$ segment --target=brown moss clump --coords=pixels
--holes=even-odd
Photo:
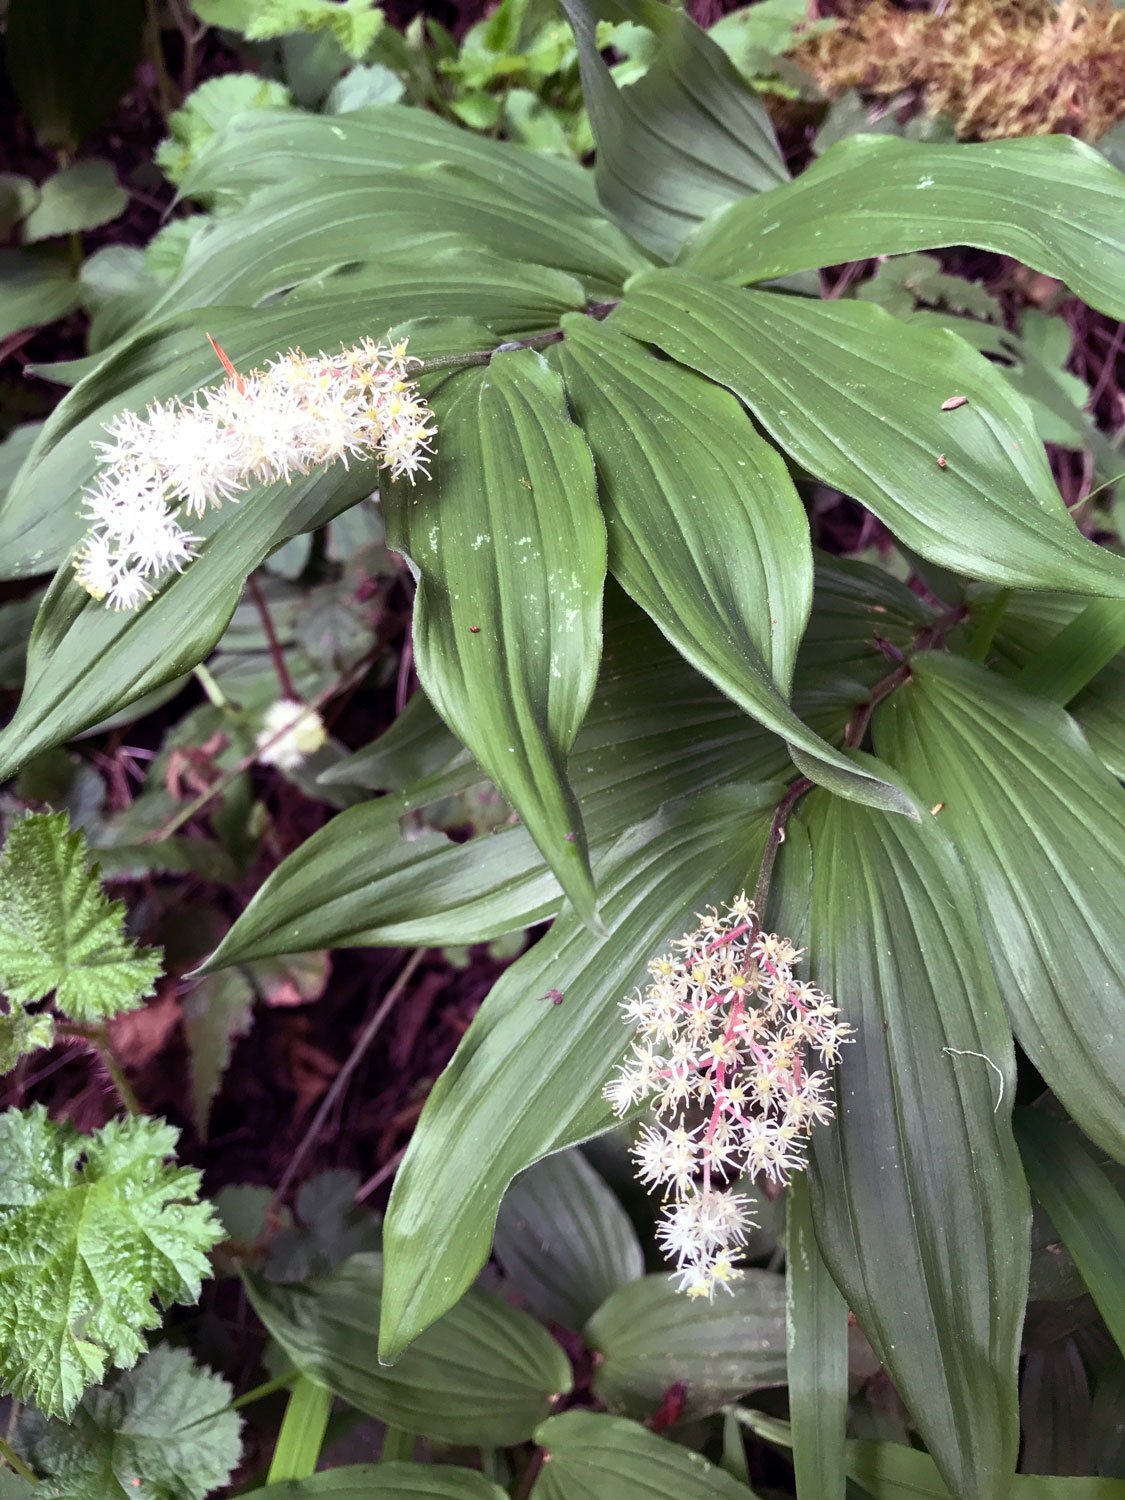
[[[1115,10],[1110,0],[1032,0],[953,0],[943,9],[923,13],[901,11],[887,0],[872,0],[831,32],[809,40],[793,54],[831,96],[850,88],[885,96],[917,89],[928,113],[950,115],[959,137],[990,138],[1064,132],[1093,142],[1125,117],[1125,10]]]

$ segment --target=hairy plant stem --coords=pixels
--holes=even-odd
[[[56,1034],[61,1038],[85,1044],[96,1055],[114,1087],[125,1110],[132,1115],[140,1115],[144,1113],[137,1096],[112,1049],[106,1026],[59,1022],[56,1026]]]
[[[528,348],[539,349],[564,340],[565,332],[559,328],[530,336],[524,339],[504,342],[490,349],[473,351],[460,354],[441,355],[421,361],[414,372],[418,376],[441,370],[454,371],[464,368],[488,364],[495,354],[514,352]],[[602,303],[592,304],[583,310],[584,314],[594,320],[603,320],[619,303],[621,299],[614,299]]]

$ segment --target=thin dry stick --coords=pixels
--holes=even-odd
[[[382,1002],[355,1042],[351,1052],[323,1098],[295,1153],[292,1157],[273,1196],[271,1213],[279,1206],[323,1125],[343,1092],[360,1061],[374,1040],[394,1005],[425,955],[426,949],[418,949],[409,958]]]
[[[362,1202],[375,1191],[389,1177],[393,1174],[402,1161],[406,1153],[406,1148],[404,1147],[397,1151],[370,1177],[357,1189],[354,1198],[355,1203]]]

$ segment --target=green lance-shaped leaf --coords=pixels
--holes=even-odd
[[[714,210],[746,194],[774,187],[788,177],[764,105],[724,54],[688,16],[654,0],[563,0],[563,7],[576,37],[583,91],[596,143],[595,177],[601,202],[623,228],[665,260],[674,257],[686,235]],[[597,38],[598,21],[633,22],[653,31],[657,47],[642,80],[620,89],[600,53]]]
[[[752,716],[789,742],[799,767],[820,783],[862,802],[910,812],[898,788],[868,776],[803,724],[788,703],[797,649],[809,615],[812,587],[812,556],[806,515],[781,458],[756,432],[748,415],[728,393],[680,366],[655,359],[641,344],[587,318],[565,318],[565,339],[559,357],[573,407],[593,450],[608,535],[610,571],[685,657]]]
[[[1008,1493],[1018,1442],[1016,1368],[1028,1273],[1030,1216],[1027,1191],[1009,1124],[1015,1072],[1012,1044],[964,872],[934,820],[890,819],[815,791],[800,814],[811,839],[813,867],[809,944],[811,977],[831,994],[857,1032],[837,1071],[837,1120],[812,1132],[810,1184],[816,1237],[830,1271],[912,1413],[916,1425],[954,1494],[966,1500],[999,1500]]]
[[[478,1472],[449,1465],[419,1464],[384,1460],[377,1464],[350,1465],[324,1471],[302,1480],[269,1485],[259,1492],[263,1500],[507,1500],[506,1493]]]
[[[1120,1251],[1125,1241],[1125,1197],[1072,1125],[1034,1109],[1019,1109],[1014,1116],[1016,1134],[1029,1184],[1062,1238],[1120,1350],[1125,1354],[1125,1270]]]
[[[374,462],[354,462],[347,471],[338,466],[246,493],[237,504],[211,510],[192,524],[202,537],[197,560],[165,583],[155,598],[137,612],[116,612],[93,600],[74,582],[66,562],[47,592],[30,639],[25,690],[16,714],[0,736],[0,779],[37,754],[96,724],[186,672],[203,659],[222,636],[248,576],[283,540],[321,524],[369,493],[378,479]],[[116,411],[143,408],[152,397],[187,396],[214,377],[214,359],[194,313],[183,327],[174,322],[113,357],[72,391],[52,416],[23,473],[31,491],[17,488],[8,498],[15,533],[34,528],[40,541],[26,553],[28,571],[51,563],[58,550],[69,552],[84,528],[77,518],[81,489],[94,476],[95,456],[91,445]],[[348,298],[333,298],[295,310],[207,311],[208,327],[238,366],[246,370],[291,345],[319,348],[355,341],[355,303]],[[428,329],[411,346],[431,355],[480,346],[489,334],[477,326],[454,321]],[[34,524],[30,496],[58,495],[44,534]],[[3,551],[7,508],[0,516],[0,555]]]
[[[208,1268],[207,1251],[224,1236],[209,1206],[198,1204],[199,1173],[166,1165],[179,1133],[156,1118],[133,1117],[108,1123],[92,1136],[83,1136],[70,1125],[51,1122],[42,1106],[0,1114],[0,1370],[0,1380],[18,1400],[33,1400],[46,1415],[68,1417],[87,1386],[100,1381],[109,1365],[131,1366],[145,1349],[143,1334],[161,1323],[152,1299],[163,1305],[195,1301]]]
[[[396,1180],[385,1228],[387,1271],[380,1339],[381,1357],[393,1360],[469,1286],[488,1255],[497,1210],[504,1190],[517,1173],[544,1156],[607,1129],[612,1117],[601,1090],[630,1040],[616,1004],[644,973],[647,962],[667,939],[682,932],[686,915],[743,888],[761,855],[779,788],[729,787],[676,803],[624,835],[597,870],[607,939],[595,940],[573,914],[563,913],[545,938],[508,970],[490,993],[448,1068],[432,1091]],[[561,1004],[543,1003],[549,989],[562,995]]]
[[[786,1199],[787,1380],[798,1500],[843,1500],[846,1482],[845,1443],[848,1396],[848,1308],[825,1264],[815,1237],[808,1178],[802,1173],[791,1181]]]
[[[531,1494],[531,1500],[666,1500],[673,1495],[679,1500],[750,1500],[750,1491],[696,1452],[660,1437],[628,1419],[575,1410],[545,1421],[534,1435],[548,1456]]]
[[[496,1224],[494,1253],[509,1280],[538,1317],[577,1331],[611,1294],[644,1275],[643,1252],[634,1227],[618,1198],[577,1148],[541,1160],[518,1177],[505,1194]]]
[[[390,485],[384,499],[389,545],[407,555],[418,579],[414,621],[415,659],[420,680],[435,707],[519,813],[564,890],[587,921],[594,921],[595,900],[580,812],[564,770],[595,685],[601,646],[601,597],[605,572],[605,529],[598,506],[592,462],[584,438],[567,414],[561,381],[534,350],[496,356],[489,366],[454,377],[445,400],[437,400],[438,452],[429,482]]]
[[[1066,137],[990,141],[972,145],[923,143],[878,136],[855,136],[835,145],[793,183],[728,207],[695,234],[680,261],[705,276],[742,283],[761,281],[827,265],[943,246],[970,245],[1008,255],[1063,282],[1094,307],[1115,317],[1125,316],[1119,267],[1125,250],[1125,176],[1088,144]]]
[[[929,806],[942,805],[936,819],[957,846],[975,892],[996,975],[1018,1039],[1034,1064],[1085,1132],[1117,1158],[1125,1160],[1125,1030],[1121,1023],[1122,978],[1118,924],[1125,897],[1125,792],[1095,757],[1069,716],[1055,705],[1029,697],[985,668],[946,654],[924,653],[913,660],[911,682],[876,714],[875,743],[884,757],[902,770]]]
[[[867,303],[815,301],[715,285],[683,271],[661,270],[635,278],[615,319],[624,330],[735,391],[782,448],[816,477],[861,500],[909,547],[945,567],[1005,584],[1125,596],[1125,562],[1082,538],[1059,495],[1026,404],[987,361],[949,331],[914,327]],[[954,394],[969,398],[955,410],[942,411],[943,403]]]
[[[785,1283],[780,1274],[749,1268],[725,1295],[705,1304],[679,1293],[668,1273],[653,1274],[616,1291],[591,1318],[584,1331],[586,1344],[599,1355],[594,1374],[594,1393],[611,1409],[638,1419],[652,1417],[673,1385],[684,1386],[683,1419],[688,1420],[709,1415],[750,1390],[783,1385],[786,1377]]]
[[[471,1289],[392,1369],[379,1364],[376,1350],[383,1282],[382,1257],[368,1253],[353,1256],[330,1276],[299,1285],[278,1284],[247,1273],[244,1279],[254,1308],[295,1365],[305,1376],[333,1391],[351,1405],[389,1424],[442,1442],[469,1445],[508,1446],[526,1440],[571,1385],[571,1368],[559,1344],[528,1314],[483,1291]]]

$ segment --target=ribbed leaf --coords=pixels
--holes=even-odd
[[[1125,651],[1125,603],[1117,600],[1093,600],[1052,639],[1045,649],[1026,664],[1018,678],[1018,685],[1023,692],[1064,705],[1068,704],[1107,666]]]
[[[417,1335],[453,1304],[487,1257],[500,1198],[513,1176],[545,1155],[600,1132],[612,1119],[600,1090],[629,1043],[616,1004],[644,972],[646,963],[701,904],[740,889],[760,857],[778,788],[728,788],[677,804],[625,834],[597,871],[607,938],[597,942],[573,915],[564,912],[546,937],[504,974],[483,1005],[453,1060],[432,1091],[396,1180],[385,1228],[387,1281],[380,1345],[382,1357],[394,1360]],[[562,1004],[536,1004],[550,988],[563,994]]]
[[[750,1491],[695,1452],[664,1439],[625,1419],[576,1410],[548,1420],[536,1431],[536,1441],[545,1449],[548,1457],[531,1493],[531,1500],[670,1500],[749,1500]]]
[[[982,667],[945,654],[927,653],[913,659],[911,682],[876,714],[875,741],[882,755],[901,769],[928,804],[943,803],[938,820],[959,849],[976,894],[997,977],[1019,1041],[1039,1071],[1086,1133],[1112,1154],[1125,1160],[1125,1029],[1122,1025],[1119,914],[1125,906],[1125,792],[1093,755],[1063,709],[1024,694]]]
[[[776,186],[788,177],[763,102],[739,75],[727,57],[688,16],[654,0],[561,0],[577,41],[584,97],[596,143],[595,175],[600,199],[621,226],[664,259],[673,257],[690,230],[717,208],[748,193]],[[631,21],[655,32],[656,48],[643,78],[622,90],[600,55],[597,40],[598,21]]]
[[[1014,1116],[1016,1134],[1029,1184],[1061,1236],[1119,1348],[1125,1354],[1125,1270],[1121,1254],[1125,1239],[1125,1198],[1076,1131],[1067,1122],[1056,1120],[1036,1110],[1020,1109]]]
[[[270,1485],[257,1492],[266,1500],[320,1500],[323,1496],[336,1500],[506,1500],[505,1492],[477,1472],[452,1466],[383,1461],[376,1465],[351,1465],[325,1471],[302,1480]]]
[[[256,1312],[298,1370],[359,1409],[386,1422],[449,1444],[511,1445],[525,1440],[550,1411],[555,1398],[570,1389],[571,1368],[560,1346],[527,1314],[484,1292],[472,1290],[391,1370],[379,1364],[376,1354],[382,1283],[381,1257],[373,1253],[353,1256],[331,1276],[303,1284],[278,1284],[246,1272],[244,1282]]]
[[[690,1300],[677,1291],[668,1274],[651,1275],[616,1291],[595,1314],[585,1328],[585,1341],[600,1357],[595,1365],[594,1392],[609,1408],[639,1419],[652,1417],[673,1385],[684,1386],[683,1419],[706,1416],[751,1390],[786,1383],[786,1324],[784,1279],[776,1273],[749,1268],[728,1294],[707,1303]]]
[[[0,736],[0,778],[43,750],[81,732],[185,672],[202,660],[222,635],[248,575],[281,541],[324,522],[370,492],[376,480],[375,464],[358,462],[249,492],[238,505],[210,511],[194,525],[203,538],[198,559],[167,582],[151,602],[137,612],[116,612],[91,599],[72,579],[65,563],[44,598],[30,642],[25,689],[16,716]],[[52,564],[59,551],[68,552],[82,530],[76,515],[81,487],[94,472],[92,440],[115,411],[143,406],[152,396],[191,392],[212,376],[212,359],[201,332],[173,328],[143,341],[76,388],[52,416],[4,513],[19,534],[32,519],[28,495],[57,497],[43,542],[25,554],[29,571]],[[226,313],[208,310],[209,328],[243,368],[296,342],[313,348],[356,337],[355,308],[337,302],[331,312],[309,303],[300,312]],[[416,342],[420,352],[463,349],[481,330],[452,323]],[[163,370],[163,385],[153,378],[156,369]]]
[[[621,1203],[579,1150],[571,1149],[540,1161],[519,1176],[505,1194],[496,1224],[494,1253],[508,1277],[538,1317],[577,1331],[612,1293],[643,1276],[644,1262],[640,1241]]]
[[[565,340],[559,357],[572,405],[594,453],[607,529],[611,572],[690,662],[754,717],[790,742],[802,770],[818,781],[860,801],[906,811],[898,789],[868,777],[806,727],[788,704],[794,661],[808,616],[812,586],[812,556],[805,512],[779,455],[757,435],[748,416],[729,394],[680,366],[655,359],[639,344],[585,318],[564,319]]]
[[[996,1500],[1007,1494],[1018,1442],[1016,1365],[1028,1272],[1030,1208],[1009,1121],[1014,1078],[1013,1048],[964,875],[938,825],[884,817],[815,791],[801,811],[813,845],[810,969],[814,981],[830,992],[857,1033],[837,1072],[838,1119],[813,1132],[810,1185],[817,1238],[826,1263],[907,1405],[933,1457],[960,1500]]]
[[[798,1500],[843,1500],[846,1483],[845,1440],[848,1397],[848,1309],[824,1262],[815,1237],[807,1177],[801,1174],[792,1180],[787,1195],[786,1275],[787,1309],[787,1382]]]
[[[681,262],[710,277],[746,284],[817,267],[935,247],[969,245],[1009,255],[1050,276],[1060,278],[1091,305],[1115,317],[1125,316],[1119,267],[1125,250],[1125,176],[1089,145],[1066,136],[990,141],[970,145],[923,143],[883,136],[854,136],[832,147],[794,182],[767,195],[733,204],[696,234]]]
[[[729,388],[745,402],[778,444],[815,476],[863,502],[908,546],[941,565],[967,574],[1010,584],[1122,597],[1125,593],[1125,562],[1082,538],[1060,498],[1027,407],[984,358],[947,330],[919,328],[864,302],[823,302],[713,285],[686,272],[661,270],[636,278],[615,318],[622,328]],[[967,396],[967,404],[947,412],[940,408],[953,393]]]
[[[601,646],[601,597],[605,571],[605,538],[589,449],[567,412],[561,382],[535,351],[526,350],[496,357],[489,366],[454,377],[434,404],[441,437],[432,480],[417,486],[391,484],[384,498],[388,543],[408,557],[418,579],[413,635],[418,675],[432,703],[517,811],[570,899],[588,921],[593,921],[594,897],[580,812],[566,777],[564,766],[594,690]]]

